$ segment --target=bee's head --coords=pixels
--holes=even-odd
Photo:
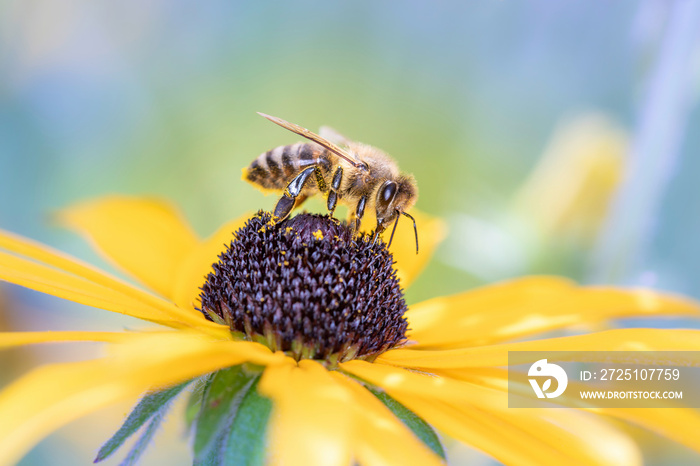
[[[399,215],[405,215],[411,218],[406,212],[414,205],[417,199],[417,187],[414,179],[412,175],[401,175],[398,179],[385,181],[378,190],[376,201],[377,233],[381,233],[392,222],[397,221]],[[418,248],[417,241],[417,231],[416,234],[416,245]]]
[[[418,194],[417,185],[415,179],[412,175],[401,175],[397,180],[397,192],[394,201],[393,208],[402,214],[413,207],[417,200]]]
[[[415,179],[410,175],[401,175],[397,180],[386,180],[379,188],[377,192],[376,205],[376,213],[379,231],[385,229],[388,224],[395,220],[398,215],[408,210],[415,204],[417,197],[417,189]]]

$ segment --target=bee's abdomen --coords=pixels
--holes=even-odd
[[[304,143],[298,143],[290,145],[281,146],[259,155],[244,171],[243,178],[266,189],[277,190],[283,190],[296,174],[306,167],[318,162],[323,149]]]

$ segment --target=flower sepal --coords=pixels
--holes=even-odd
[[[199,403],[200,409],[194,423],[194,465],[216,466],[230,464],[263,464],[265,459],[265,440],[268,421],[272,407],[270,400],[258,394],[257,387],[263,368],[249,364],[243,364],[218,371],[209,378],[199,396],[201,401],[189,404],[194,407]]]
[[[191,382],[190,381],[165,389],[147,393],[134,408],[118,431],[101,447],[93,463],[101,462],[113,454],[128,438],[139,430],[144,424],[148,424],[141,436],[129,453],[123,463],[130,464],[136,462],[147,446],[168,409],[171,401]]]
[[[190,431],[193,435],[194,465],[214,466],[232,464],[263,465],[266,455],[264,440],[272,405],[270,400],[257,393],[257,386],[264,367],[251,364],[243,364],[220,370],[196,380],[185,409],[185,418]],[[126,465],[135,464],[147,448],[174,399],[194,381],[190,380],[179,385],[145,394],[129,415],[120,429],[101,447],[94,462],[98,463],[108,458],[136,432],[142,430],[141,434],[121,464]]]

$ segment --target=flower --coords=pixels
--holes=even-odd
[[[15,461],[44,435],[79,416],[153,389],[116,435],[130,430],[136,421],[150,421],[136,451],[149,441],[161,416],[143,404],[166,404],[188,381],[209,374],[207,394],[195,387],[194,410],[200,409],[195,444],[204,443],[203,452],[217,450],[221,428],[227,425],[232,439],[239,434],[234,420],[246,413],[249,429],[261,420],[253,414],[271,410],[266,457],[271,463],[314,464],[441,463],[441,448],[428,424],[508,464],[635,464],[641,460],[635,446],[610,418],[622,419],[654,431],[696,450],[695,427],[700,421],[694,411],[678,409],[596,410],[597,414],[573,409],[508,409],[505,388],[508,350],[697,350],[700,330],[622,329],[575,336],[515,342],[543,332],[621,317],[672,314],[697,315],[698,305],[686,299],[651,291],[579,286],[557,277],[528,277],[412,305],[406,313],[396,277],[384,268],[387,257],[383,244],[356,243],[343,236],[343,228],[328,218],[308,216],[271,227],[258,220],[229,222],[207,240],[198,239],[170,204],[154,200],[108,197],[76,206],[60,214],[60,221],[84,234],[104,255],[153,292],[147,292],[69,256],[7,232],[0,232],[0,279],[66,299],[160,324],[163,328],[117,332],[17,332],[0,334],[0,348],[36,343],[76,341],[106,342],[109,355],[99,359],[49,365],[35,369],[0,391],[0,464]],[[441,222],[420,215],[421,253],[416,259],[409,230],[399,231],[393,252],[402,286],[413,280],[443,234]],[[299,290],[305,280],[317,280],[310,292],[329,293],[327,286],[342,286],[321,279],[332,263],[346,268],[344,289],[352,300],[333,304],[342,312],[349,302],[363,305],[352,310],[363,317],[324,321],[324,334],[318,332],[315,314],[324,313],[317,298]],[[309,259],[294,269],[281,258],[283,243]],[[367,315],[389,329],[353,327]],[[246,268],[245,283],[216,284]],[[247,286],[253,300],[243,304],[233,285]],[[286,307],[276,305],[292,296],[279,284],[284,278],[297,293]],[[220,404],[240,405],[233,421]],[[287,307],[298,312],[294,319],[278,314]],[[377,315],[372,307],[395,310],[387,316]],[[240,305],[251,312],[243,315],[233,308]],[[238,229],[237,240],[221,254]],[[305,309],[296,298],[313,303]],[[359,271],[357,249],[364,258]],[[333,340],[351,335],[349,342]],[[103,450],[118,446],[108,442]]]

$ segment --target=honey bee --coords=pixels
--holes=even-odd
[[[394,221],[389,245],[390,246],[401,214],[413,221],[416,243],[416,253],[418,253],[418,238],[415,219],[405,211],[416,203],[418,192],[416,182],[412,175],[401,173],[395,161],[379,149],[347,139],[328,127],[322,127],[318,135],[302,127],[273,116],[258,113],[270,121],[311,141],[277,147],[258,156],[248,167],[243,169],[243,179],[264,190],[282,191],[282,196],[274,208],[274,218],[277,223],[287,218],[293,209],[300,206],[308,197],[321,193],[325,195],[327,207],[331,217],[338,203],[347,204],[350,209],[349,222],[353,232],[358,231],[366,209],[372,209],[376,212],[377,223],[373,240]]]

